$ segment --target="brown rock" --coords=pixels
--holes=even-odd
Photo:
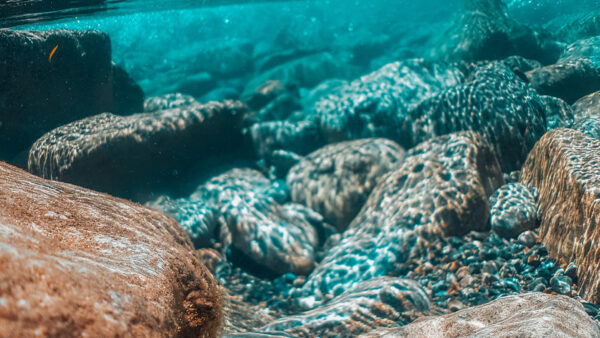
[[[221,297],[218,285],[193,250],[190,240],[174,220],[161,213],[130,202],[68,184],[44,180],[0,161],[0,284],[0,328],[3,333],[9,332],[16,337],[40,335],[45,336],[129,336],[146,337],[177,336],[215,337],[221,321]]]
[[[64,181],[120,196],[132,197],[135,191],[153,188],[173,178],[173,171],[182,172],[193,163],[212,154],[220,154],[239,148],[241,136],[241,120],[245,106],[236,100],[203,104],[195,103],[170,109],[125,116],[119,116],[108,113],[104,113],[73,122],[48,132],[34,143],[29,153],[28,170],[33,173],[42,177]]]
[[[596,302],[600,301],[600,247],[596,244],[600,239],[600,232],[597,227],[600,222],[600,206],[597,201],[600,191],[600,141],[589,137],[580,132],[569,129],[556,129],[545,134],[535,146],[528,157],[522,171],[522,181],[538,189],[539,197],[537,204],[541,217],[540,237],[552,256],[574,262],[579,267],[580,295],[589,301]]]
[[[594,321],[589,317],[580,303],[573,299],[563,296],[554,296],[541,293],[529,293],[504,297],[484,305],[468,308],[454,313],[441,316],[423,318],[403,327],[385,332],[374,332],[363,337],[596,337],[600,336],[600,330]]]

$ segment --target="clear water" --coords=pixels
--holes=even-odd
[[[499,160],[497,167],[502,166],[505,181],[518,181],[518,173],[527,153],[519,154],[525,147],[528,152],[543,133],[558,126],[574,126],[566,117],[551,115],[547,97],[543,99],[534,90],[544,91],[543,85],[533,89],[534,81],[527,77],[527,72],[561,61],[572,42],[584,44],[576,56],[584,55],[592,63],[587,71],[600,73],[600,36],[579,36],[570,41],[570,37],[560,36],[560,29],[575,19],[595,15],[600,18],[600,0],[503,0],[509,18],[531,29],[519,31],[525,36],[524,43],[515,49],[538,61],[532,61],[533,66],[522,72],[519,67],[527,68],[529,64],[521,64],[513,70],[503,63],[497,77],[486,72],[486,65],[498,66],[493,61],[509,56],[503,54],[505,40],[491,38],[492,44],[481,47],[481,53],[470,58],[458,53],[459,59],[445,60],[438,49],[437,59],[433,59],[431,52],[454,37],[443,35],[460,14],[466,3],[475,3],[479,0],[363,0],[279,1],[203,0],[195,1],[93,0],[44,2],[40,1],[11,1],[0,2],[0,27],[18,31],[46,31],[58,29],[77,30],[96,30],[104,32],[110,37],[112,61],[123,69],[141,88],[146,99],[171,93],[180,92],[190,96],[203,103],[210,101],[241,100],[249,106],[253,106],[245,93],[258,80],[264,81],[263,75],[277,67],[289,65],[298,60],[304,63],[289,71],[299,78],[303,76],[302,71],[311,67],[305,57],[315,55],[333,60],[334,65],[328,64],[324,72],[338,65],[342,70],[331,71],[340,78],[322,78],[317,74],[312,74],[305,79],[292,79],[281,96],[256,109],[272,109],[271,114],[283,114],[274,117],[265,113],[265,121],[253,115],[252,107],[248,109],[248,119],[242,127],[236,129],[232,140],[222,140],[224,153],[218,144],[203,149],[203,145],[194,144],[189,147],[194,150],[198,149],[211,153],[206,163],[204,157],[186,153],[187,144],[178,149],[166,149],[167,154],[171,151],[185,159],[175,164],[169,163],[170,157],[159,153],[162,163],[154,163],[152,158],[143,164],[160,167],[149,178],[139,177],[128,168],[119,168],[119,162],[104,166],[102,155],[91,164],[100,169],[89,176],[102,176],[104,170],[116,172],[135,181],[132,186],[140,183],[139,191],[127,188],[121,191],[112,187],[102,190],[102,183],[109,187],[113,177],[103,177],[90,187],[140,202],[169,213],[183,226],[198,249],[214,248],[224,257],[214,275],[232,293],[238,293],[253,310],[266,304],[269,310],[281,320],[271,327],[287,332],[290,327],[307,325],[322,318],[302,317],[303,310],[312,309],[324,318],[328,315],[319,313],[330,297],[337,296],[358,284],[369,280],[365,275],[372,277],[390,276],[413,279],[425,288],[432,304],[439,306],[441,312],[450,312],[452,297],[445,282],[457,277],[442,267],[452,263],[443,259],[456,254],[458,265],[479,264],[474,274],[476,278],[481,277],[484,264],[491,270],[510,270],[508,261],[512,260],[517,267],[526,266],[529,257],[535,253],[539,268],[524,268],[508,277],[502,276],[500,286],[494,286],[459,299],[465,307],[478,305],[507,294],[533,291],[557,292],[572,296],[571,284],[555,282],[559,286],[553,289],[552,278],[563,278],[560,282],[570,280],[552,258],[545,259],[549,252],[540,244],[530,251],[521,244],[521,238],[515,239],[522,231],[512,238],[500,239],[501,231],[492,230],[489,219],[482,220],[483,230],[459,236],[437,238],[438,232],[433,236],[438,249],[431,251],[441,256],[436,258],[423,258],[419,265],[429,259],[436,273],[443,270],[443,275],[433,273],[416,276],[415,264],[402,261],[405,239],[409,245],[418,245],[403,236],[405,229],[397,225],[404,222],[415,228],[424,224],[411,224],[421,219],[422,213],[407,209],[408,216],[399,215],[388,209],[382,211],[382,219],[388,217],[402,219],[397,223],[383,221],[379,225],[386,230],[365,230],[365,240],[375,238],[369,247],[373,251],[363,250],[360,236],[347,231],[343,226],[331,225],[323,220],[322,215],[311,214],[314,210],[305,211],[303,202],[292,201],[287,173],[291,166],[287,161],[297,164],[298,159],[326,145],[340,141],[377,136],[392,139],[406,148],[413,147],[423,140],[417,137],[436,128],[444,134],[445,123],[451,124],[462,118],[483,115],[489,107],[496,115],[489,117],[494,121],[478,120],[471,126],[460,125],[457,130],[471,129],[490,134],[508,135],[506,143],[499,137],[490,142],[499,143],[506,157],[514,161],[509,163]],[[319,122],[318,130],[313,136],[315,141],[303,139],[297,143],[308,142],[310,150],[303,148],[303,144],[291,144],[298,140],[290,136],[291,141],[279,147],[286,152],[261,154],[259,148],[249,136],[253,127],[263,122],[289,122],[303,136],[301,127],[315,122],[320,100],[333,105],[342,102],[338,111],[327,111]],[[302,218],[320,238],[314,245],[313,270],[273,267],[258,257],[266,246],[275,251],[288,249],[300,235],[293,232],[297,218]],[[393,113],[403,119],[416,112],[430,112],[425,108],[419,110],[421,102],[438,97],[447,98],[447,101],[440,99],[439,105],[447,108],[449,115],[436,115],[444,122],[436,125],[438,121],[424,120],[432,125],[418,125],[421,129],[415,131],[415,138],[386,132],[396,126],[383,111],[396,109]],[[230,224],[219,223],[222,227],[230,226],[233,231],[249,224],[264,232],[257,235],[258,239],[251,238],[253,233],[233,244],[220,241],[214,229],[207,230],[213,223],[223,222],[223,218],[212,223],[212,217],[219,218],[221,212],[229,217]],[[581,83],[559,87],[559,91],[548,90],[545,95],[554,96],[565,100],[563,107],[567,110],[573,102],[585,95],[588,88],[571,90]],[[4,154],[0,145],[0,159],[28,169],[29,148],[14,149]],[[242,180],[237,177],[205,182],[229,169],[251,167],[259,170],[264,177],[258,178],[246,173]],[[402,61],[406,68],[401,74],[367,75],[397,61]],[[43,72],[52,65],[53,43],[39,53]],[[27,101],[27,93],[18,93],[10,97],[0,94],[0,106],[20,100]],[[208,78],[206,87],[182,86],[189,80]],[[541,55],[535,46],[528,46],[531,37],[548,43],[538,49],[549,55]],[[593,129],[600,135],[600,122],[587,120],[582,129],[588,128]],[[0,140],[6,140],[1,133],[11,120],[0,113]],[[337,187],[328,187],[333,190],[325,192],[333,199],[344,190],[340,182]],[[370,193],[366,193],[348,222],[359,213]],[[468,92],[475,78],[485,90]],[[344,271],[339,273],[329,271],[320,260]],[[316,175],[325,175],[334,169],[332,164],[321,171],[315,170]],[[527,120],[516,127],[502,125],[507,121],[516,123],[519,118]],[[387,208],[401,202],[382,199],[381,204]],[[402,196],[408,200],[415,198],[417,207],[421,207],[421,196]],[[482,247],[490,249],[482,257],[472,254]],[[499,108],[505,101],[494,101],[496,95],[506,94],[506,105]],[[482,80],[473,75],[478,67],[485,70]],[[0,46],[0,56],[9,54],[10,46]],[[471,100],[477,103],[473,109],[461,110],[462,105],[471,104]],[[291,205],[291,216],[283,214],[282,207]],[[533,194],[527,190],[528,201],[534,209]],[[477,40],[457,27],[453,31]],[[14,119],[36,125],[37,120]],[[2,63],[0,58],[0,72],[11,66]],[[344,116],[350,111],[367,116]],[[46,87],[33,94],[43,97]],[[8,90],[2,81],[0,73],[0,90]],[[397,125],[404,127],[414,121],[403,121]],[[87,186],[87,182],[80,177],[76,183]],[[542,114],[533,116],[528,121],[530,110]],[[314,208],[327,209],[321,204],[315,203]],[[351,161],[347,166],[360,171],[362,167],[357,169],[352,166],[356,164]],[[62,71],[68,70],[68,65],[60,64]],[[519,45],[519,36],[510,42]],[[284,230],[273,229],[272,224],[280,226]],[[230,333],[237,332],[235,328],[227,327]],[[363,84],[358,78],[367,74]],[[422,200],[429,201],[434,198],[428,195]],[[43,134],[40,130],[36,130],[36,138]],[[263,218],[254,219],[255,211]],[[517,117],[511,115],[516,105]],[[389,240],[382,235],[389,230]],[[460,100],[464,95],[470,95],[467,100]],[[363,291],[371,297],[371,289]],[[222,130],[215,130],[216,139]],[[294,304],[291,308],[282,299]],[[278,79],[286,82],[285,74]],[[353,134],[360,126],[365,129]],[[395,191],[390,191],[390,195],[396,198]],[[348,314],[340,312],[339,319]],[[286,103],[291,95],[293,103]],[[256,326],[257,333],[265,333]],[[430,191],[421,191],[424,197]],[[591,136],[594,131],[584,130]],[[535,233],[528,233],[530,237],[535,238]],[[488,97],[480,93],[486,93],[493,93]],[[46,133],[58,126],[54,124]],[[295,80],[302,84],[298,89]],[[328,63],[318,58],[316,62]],[[342,311],[338,307],[330,311]],[[496,58],[494,52],[503,56]],[[161,144],[152,144],[160,149]],[[57,45],[59,53],[63,47]],[[281,104],[284,108],[277,108],[277,104]],[[315,188],[316,183],[306,189]],[[241,315],[240,320],[249,319]],[[404,324],[399,318],[397,323]],[[493,23],[501,26],[505,23]],[[319,80],[313,83],[313,77]]]

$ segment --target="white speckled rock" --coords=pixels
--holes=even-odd
[[[597,324],[588,316],[583,307],[578,301],[564,296],[555,296],[542,293],[529,293],[519,295],[504,297],[484,305],[477,306],[442,316],[424,318],[406,326],[385,332],[378,332],[369,334],[364,337],[600,337],[600,331]]]
[[[215,337],[220,325],[221,311],[221,298],[218,284],[200,260],[184,231],[173,219],[161,213],[127,201],[68,184],[44,180],[0,161],[0,336],[26,337],[37,336],[136,336],[141,337],[178,336]]]

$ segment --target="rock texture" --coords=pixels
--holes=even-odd
[[[591,116],[600,117],[600,91],[597,91],[582,98],[578,100],[574,103],[572,107],[574,112],[574,115],[579,118]]]
[[[529,151],[546,130],[545,111],[546,107],[535,91],[525,83],[501,62],[493,62],[474,68],[465,82],[448,89],[422,102],[412,111],[403,123],[402,139],[399,143],[407,149],[432,137],[465,130],[472,130],[481,134],[498,154],[503,170],[507,172],[519,169]]]
[[[199,187],[190,197],[174,200],[162,198],[149,205],[171,213],[184,227],[198,247],[204,247],[218,243],[225,254],[237,263],[262,275],[281,274],[288,272],[299,274],[307,274],[313,269],[316,249],[319,239],[318,233],[313,224],[322,223],[322,218],[314,212],[295,204],[279,204],[275,199],[279,192],[272,188],[271,182],[260,173],[250,169],[234,169],[214,177]]]
[[[534,229],[537,224],[537,215],[535,201],[535,195],[530,191],[528,187],[520,183],[512,183],[503,186],[490,197],[490,224],[492,229],[501,236],[505,238],[515,238],[524,231]]]
[[[173,170],[183,171],[187,165],[219,150],[225,152],[233,148],[238,148],[241,137],[241,121],[245,107],[239,102],[231,101],[194,104],[182,107],[122,117],[107,113],[97,115],[62,126],[42,136],[31,148],[29,153],[28,166],[29,171],[43,177],[67,182],[127,197],[137,187],[151,184],[156,186],[157,182],[172,175]]]
[[[399,324],[405,324],[430,311],[430,305],[427,295],[417,282],[390,277],[380,277],[365,281],[357,284],[325,305],[313,310],[275,320],[257,331],[262,333],[277,332],[282,332],[294,337],[349,337],[364,333],[376,328],[392,327]]]
[[[0,308],[0,326],[3,332],[16,336],[129,336],[181,336],[216,337],[221,318],[221,302],[219,286],[194,252],[190,241],[176,222],[163,214],[130,202],[60,182],[47,181],[0,162],[0,234]]]
[[[583,306],[575,300],[564,296],[556,296],[539,293],[527,293],[520,295],[503,297],[487,304],[462,310],[454,313],[436,317],[427,317],[397,329],[390,330],[386,332],[373,332],[362,337],[508,337],[600,337],[600,331],[597,324],[586,313]]]
[[[486,227],[489,208],[488,198],[502,182],[502,175],[495,154],[480,136],[471,132],[453,134],[433,139],[411,150],[402,166],[382,177],[363,208],[344,233],[338,243],[329,250],[299,292],[299,305],[304,308],[312,308],[329,298],[337,296],[358,282],[387,274],[395,263],[402,263],[412,257],[421,255],[428,242],[442,236],[460,236],[472,230],[481,230]]]
[[[522,181],[538,190],[539,194],[538,207],[541,218],[540,237],[552,255],[570,262],[574,262],[578,267],[577,275],[580,295],[591,302],[600,302],[600,265],[598,259],[600,251],[595,243],[598,239],[598,225],[600,221],[597,199],[600,186],[600,160],[598,153],[600,142],[577,131],[569,129],[556,129],[545,134],[532,150],[522,170]]]
[[[577,41],[569,45],[565,49],[562,53],[560,58],[559,63],[563,61],[575,60],[583,58],[588,59],[593,63],[595,67],[600,69],[600,36],[590,38],[586,39]]]
[[[111,63],[111,44],[107,34],[96,31],[50,30],[46,31],[16,31],[8,29],[0,29],[0,108],[0,159],[7,159],[29,146],[44,133],[63,124],[88,116],[108,111],[118,114],[142,111],[143,93],[123,69]],[[49,55],[55,46],[56,49],[51,59]]]
[[[323,215],[326,221],[336,226],[338,230],[343,231],[358,212],[381,177],[401,164],[404,158],[404,150],[394,142],[384,139],[362,139],[364,140],[348,141],[329,145],[314,152],[304,158],[290,170],[287,179],[293,201],[308,206]]]
[[[537,92],[544,95],[549,95],[561,98],[570,104],[582,97],[595,91],[600,90],[600,72],[589,59],[580,58],[582,59],[568,60],[563,62],[532,70],[526,73],[528,79]]]
[[[324,97],[315,104],[314,111],[319,129],[327,143],[370,137],[385,137],[394,140],[398,139],[399,126],[409,109],[425,99],[444,89],[457,85],[463,78],[462,72],[456,68],[428,62],[418,59],[413,59],[389,64],[376,71],[366,75],[338,89],[333,93]]]
[[[512,55],[519,55],[528,58],[538,60],[545,64],[554,62],[560,53],[560,49],[547,33],[533,29],[508,17],[506,4],[499,0],[469,0],[462,11],[451,22],[448,28],[441,34],[435,38],[428,54],[432,58],[447,61],[465,61],[496,60],[505,58]]]

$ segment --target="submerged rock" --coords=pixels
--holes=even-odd
[[[600,337],[600,330],[592,318],[588,316],[583,306],[575,300],[564,296],[555,296],[536,292],[500,298],[487,304],[466,309],[450,314],[434,317],[427,317],[399,328],[381,332],[373,332],[362,337],[492,337],[547,337],[551,336],[578,337]]]
[[[464,132],[435,138],[413,149],[408,153],[402,166],[381,178],[363,208],[344,233],[338,243],[329,250],[321,262],[298,291],[299,305],[304,308],[312,308],[322,303],[328,298],[337,296],[359,282],[386,275],[396,263],[403,263],[411,257],[420,256],[429,242],[441,237],[462,235],[472,230],[480,230],[486,227],[489,208],[488,197],[502,182],[502,175],[495,154],[479,135],[471,132]]]
[[[475,68],[466,82],[445,90],[440,93],[420,103],[409,115],[403,124],[403,139],[400,143],[406,149],[433,137],[463,130],[471,130],[482,134],[498,155],[503,170],[507,172],[519,169],[529,151],[546,130],[545,106],[537,94],[505,65],[497,61]]]
[[[465,3],[465,8],[456,16],[447,29],[434,40],[428,56],[437,59],[447,61],[465,61],[498,60],[514,55],[518,55],[540,61],[545,64],[554,62],[560,53],[560,46],[550,38],[550,34],[540,30],[535,30],[508,17],[506,5],[500,0],[470,0]]]
[[[248,83],[245,88],[242,97],[248,97],[259,87],[268,81],[276,80],[281,82],[285,85],[294,84],[304,88],[311,88],[323,81],[332,78],[351,78],[356,74],[356,70],[350,66],[345,64],[328,53],[319,53],[302,57],[288,62],[271,69],[261,74]]]
[[[559,128],[571,128],[575,120],[575,114],[572,107],[562,99],[550,96],[544,96],[540,96],[541,101],[544,106],[546,121],[546,131]]]
[[[577,17],[563,26],[557,33],[558,37],[567,42],[572,42],[600,35],[600,12],[596,11],[597,12],[586,13],[583,15]]]
[[[543,95],[549,95],[561,98],[570,104],[582,97],[595,91],[600,90],[600,72],[589,59],[583,59],[570,60],[540,68],[532,70],[526,73],[530,83],[537,92]]]
[[[600,211],[596,202],[600,185],[600,169],[598,153],[600,149],[600,142],[577,131],[569,129],[556,129],[545,134],[532,150],[522,169],[522,181],[538,190],[539,194],[537,205],[541,216],[540,237],[552,256],[574,263],[578,266],[579,294],[588,301],[595,302],[600,301],[600,264],[597,259],[600,253],[597,245],[594,244],[599,235],[598,227]]]
[[[107,34],[97,31],[52,30],[44,31],[19,31],[7,29],[0,29],[0,120],[0,159],[9,159],[18,152],[26,149],[39,137],[46,132],[63,124],[88,116],[108,111],[119,114],[138,112],[142,111],[143,93],[122,68],[111,63],[111,44]],[[56,48],[50,59],[50,52]]]
[[[149,204],[172,214],[184,227],[198,247],[214,246],[218,242],[222,251],[231,260],[255,273],[268,276],[290,272],[306,275],[314,268],[315,251],[319,241],[319,234],[315,226],[323,222],[319,215],[299,205],[278,203],[275,199],[278,192],[272,188],[272,183],[259,172],[249,169],[233,169],[209,180],[198,188],[190,197],[174,200],[163,198]]]
[[[404,150],[394,142],[384,139],[362,139],[364,140],[348,141],[329,145],[314,152],[300,160],[290,171],[287,177],[287,183],[290,188],[293,201],[306,205],[323,215],[326,221],[336,226],[339,231],[343,231],[358,212],[381,177],[401,164],[404,158]]]
[[[430,309],[430,303],[427,295],[417,282],[393,277],[380,277],[358,283],[348,290],[326,304],[310,311],[277,319],[257,331],[262,333],[277,332],[282,332],[295,337],[349,337],[368,332],[375,328],[391,327],[408,323],[424,313],[428,313]]]
[[[275,150],[286,150],[291,151],[300,155],[305,155],[325,144],[322,139],[318,127],[314,122],[309,120],[296,122],[284,121],[273,121],[253,124],[247,131],[249,134],[256,154],[260,158],[269,160]]]
[[[584,58],[589,59],[596,68],[600,70],[600,36],[590,38],[586,39],[577,41],[570,45],[566,47],[561,56],[559,62],[570,61]]]
[[[597,91],[582,98],[576,101],[572,106],[575,116],[579,118],[584,117],[594,116],[600,118],[600,91]]]
[[[221,296],[218,284],[202,263],[184,232],[174,220],[161,213],[130,202],[64,183],[45,180],[0,162],[0,245],[0,283],[2,287],[0,326],[3,332],[18,336],[62,336],[66,335],[141,336],[163,335],[176,336],[216,337],[221,323]]]
[[[528,187],[520,183],[511,183],[503,186],[494,193],[490,198],[490,224],[492,229],[501,236],[505,238],[512,238],[516,237],[523,232],[535,228],[537,224],[537,217],[535,201],[535,197]]]
[[[170,93],[165,95],[147,98],[144,102],[144,112],[152,112],[169,109],[178,108],[185,106],[193,105],[199,103],[191,96],[179,93]]]
[[[72,183],[102,191],[124,196],[130,195],[137,189],[149,184],[156,186],[157,181],[171,177],[174,170],[179,170],[220,148],[223,153],[239,146],[241,135],[241,123],[244,107],[240,102],[226,101],[222,103],[195,104],[182,107],[122,117],[107,113],[94,116],[62,126],[42,136],[30,149],[28,163],[29,171],[43,177]]]
[[[333,93],[322,98],[315,104],[314,111],[319,129],[326,142],[330,143],[361,138],[376,137],[385,137],[396,141],[399,137],[399,127],[409,108],[413,107],[423,100],[447,88],[457,85],[463,78],[462,72],[456,68],[445,65],[429,63],[423,60],[415,59],[389,64],[376,71],[366,75],[338,89]]]

